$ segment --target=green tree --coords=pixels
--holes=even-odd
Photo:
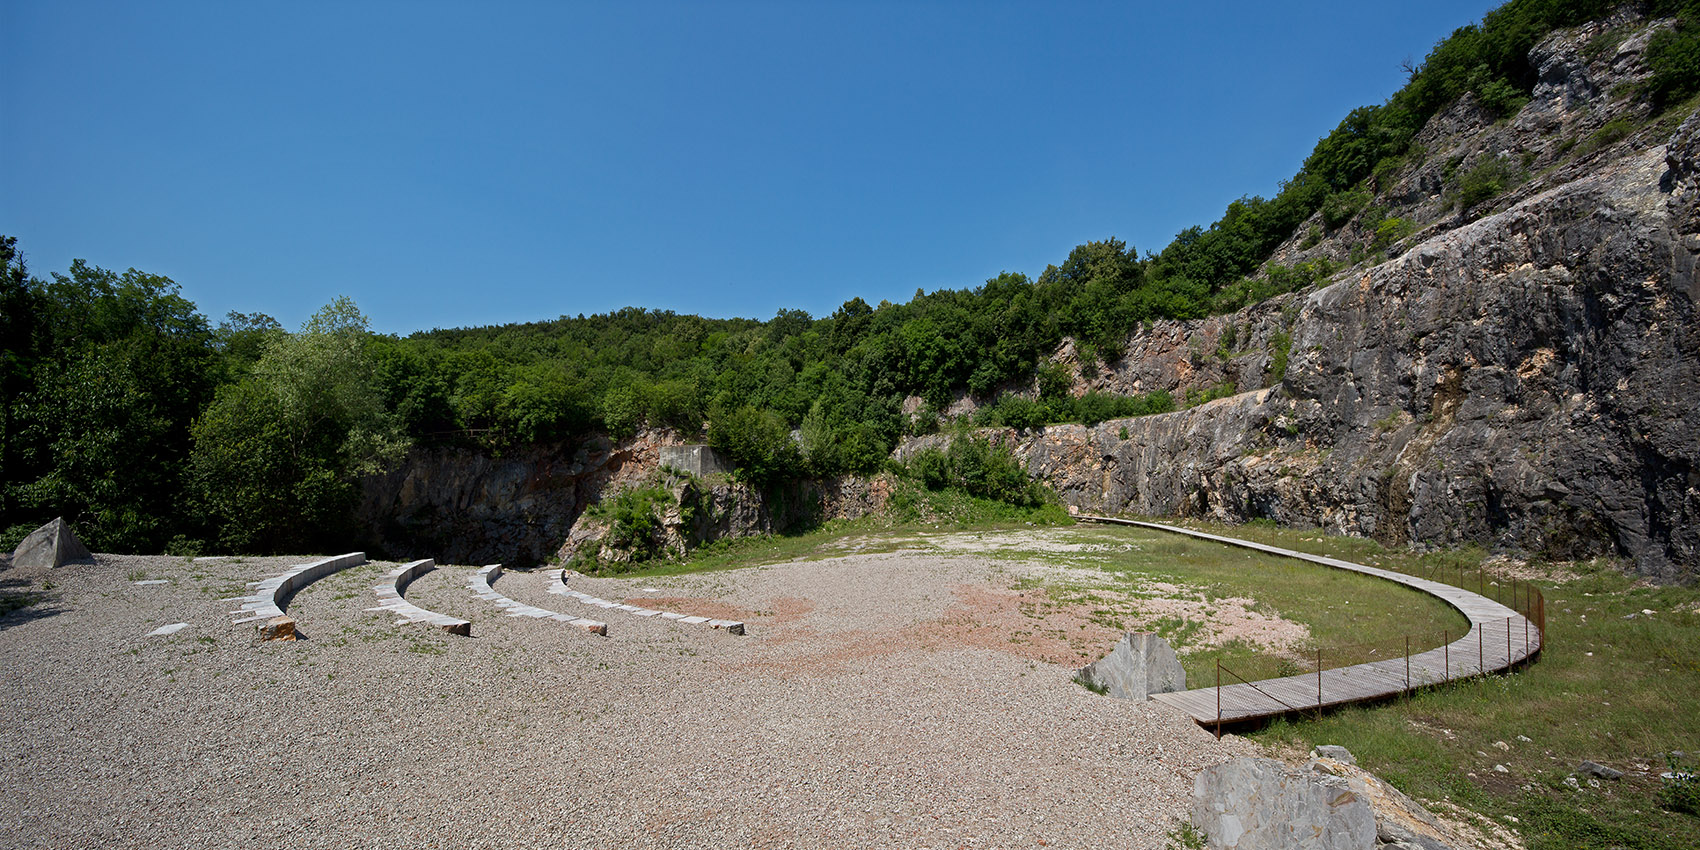
[[[266,347],[247,378],[223,388],[195,425],[191,476],[195,497],[219,544],[237,551],[298,551],[340,546],[350,530],[360,477],[385,472],[401,460],[410,445],[396,416],[384,403],[377,360],[368,349],[368,322],[350,299],[341,296],[309,318],[299,334],[276,337]]]
[[[10,240],[6,242],[4,297],[8,306],[8,335],[0,377],[6,384],[4,507],[8,523],[41,521],[59,514],[73,520],[89,545],[109,551],[159,550],[170,538],[181,496],[179,471],[188,453],[188,425],[211,392],[218,364],[208,325],[170,279],[130,269],[121,275],[75,260],[68,275],[54,274],[47,283],[27,276]]]
[[[735,477],[752,484],[764,486],[799,477],[804,469],[803,456],[782,420],[773,412],[746,405],[730,409],[720,409],[711,414],[709,426],[709,445],[733,461]]]

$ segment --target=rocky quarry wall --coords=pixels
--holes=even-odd
[[[764,491],[734,482],[723,474],[679,475],[680,458],[693,455],[685,437],[669,429],[646,429],[627,439],[592,438],[579,443],[528,445],[498,453],[472,448],[417,448],[391,473],[366,479],[360,514],[365,548],[377,557],[396,559],[431,557],[442,563],[527,565],[569,559],[587,546],[606,560],[622,560],[630,554],[602,546],[610,525],[585,513],[588,508],[625,489],[664,480],[672,501],[661,510],[658,548],[675,555],[714,539],[777,533],[802,523],[837,518],[855,518],[884,510],[890,482],[850,477],[820,481],[802,481]],[[698,469],[716,469],[711,459],[711,453],[695,452]]]
[[[1695,256],[1700,247],[1700,120],[1690,118],[1667,147],[1652,147],[1521,201],[1506,211],[1439,233],[1391,260],[1303,296],[1287,296],[1229,317],[1249,329],[1244,338],[1267,338],[1273,326],[1290,319],[1290,362],[1280,382],[1174,413],[1101,423],[993,433],[1070,504],[1089,511],[1208,518],[1232,523],[1259,517],[1400,544],[1449,545],[1472,543],[1557,557],[1625,554],[1647,576],[1671,581],[1700,569],[1700,405],[1700,327],[1696,323]],[[1161,323],[1146,332],[1177,340],[1206,336],[1210,323]],[[903,455],[945,439],[934,436],[902,446]]]

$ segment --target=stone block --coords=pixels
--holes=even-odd
[[[691,474],[700,478],[710,475],[730,473],[731,468],[711,447],[701,444],[693,444],[678,446],[659,446],[659,462],[661,466],[674,468]]]
[[[290,641],[297,640],[296,625],[296,620],[286,615],[282,615],[269,618],[257,627],[260,639],[265,640],[283,640]]]
[[[1209,837],[1210,847],[1222,850],[1370,850],[1376,846],[1376,821],[1369,804],[1352,792],[1344,780],[1303,771],[1271,759],[1239,758],[1202,771],[1195,780],[1193,823]]]
[[[1151,694],[1186,690],[1185,673],[1173,649],[1159,635],[1129,632],[1119,641],[1107,656],[1078,670],[1077,675],[1097,687],[1104,687],[1110,697],[1145,701]]]
[[[12,567],[37,568],[56,568],[70,562],[92,561],[93,555],[71,530],[69,525],[62,517],[55,519],[32,532],[14,549],[11,561]]]

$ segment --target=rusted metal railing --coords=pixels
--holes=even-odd
[[[1517,615],[1504,618],[1504,663],[1490,662],[1487,650],[1499,640],[1497,621],[1477,622],[1475,647],[1477,665],[1471,669],[1466,648],[1458,666],[1453,665],[1453,651],[1468,638],[1468,632],[1445,629],[1432,633],[1411,633],[1358,643],[1308,647],[1296,653],[1263,655],[1236,661],[1237,671],[1216,660],[1216,732],[1219,737],[1225,721],[1222,698],[1223,674],[1248,687],[1290,712],[1317,713],[1331,704],[1324,672],[1378,662],[1403,661],[1403,694],[1408,695],[1424,687],[1471,678],[1529,663],[1545,648],[1545,595],[1532,583],[1521,580],[1496,580],[1484,574],[1471,581],[1465,569],[1439,568],[1425,576],[1474,591],[1515,611]],[[1316,703],[1296,705],[1271,693],[1266,683],[1315,675]],[[1439,658],[1425,661],[1419,677],[1413,669],[1413,658],[1439,650]],[[1353,699],[1350,692],[1334,694],[1334,702],[1347,702]],[[1397,675],[1397,668],[1382,664],[1377,669]],[[1439,659],[1438,669],[1431,664]]]

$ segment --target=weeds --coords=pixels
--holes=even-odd
[[[23,591],[17,592],[0,593],[0,616],[47,601],[52,598],[47,592],[39,592]]]
[[[1179,821],[1166,835],[1165,850],[1205,850],[1208,846],[1208,836],[1189,821]]]
[[[1098,695],[1107,695],[1109,689],[1107,683],[1102,683],[1097,681],[1087,674],[1083,672],[1078,672],[1072,677],[1072,681],[1084,688]]]
[[[1688,759],[1680,758],[1674,753],[1666,754],[1666,764],[1669,770],[1659,794],[1659,802],[1662,807],[1670,811],[1700,816],[1700,773]]]

